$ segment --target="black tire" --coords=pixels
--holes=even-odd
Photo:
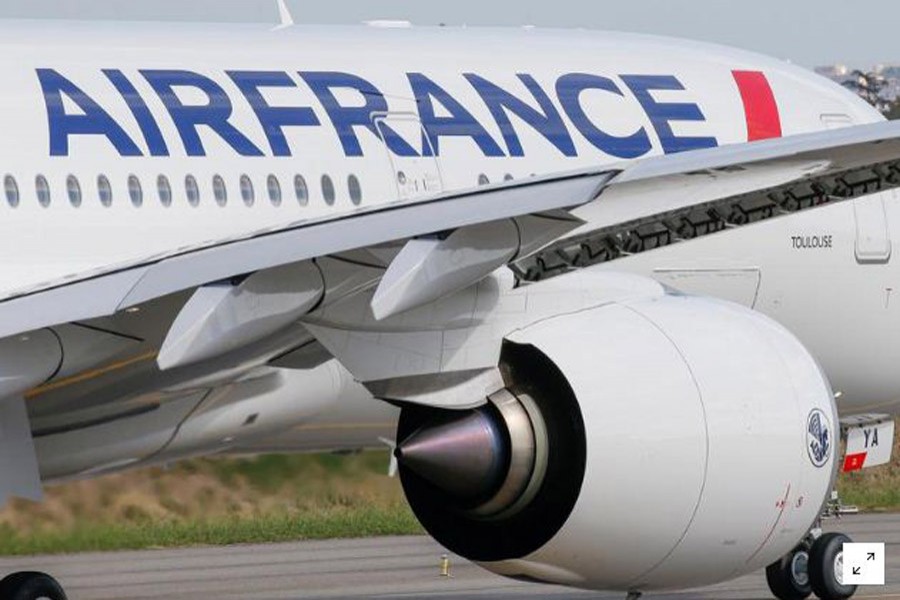
[[[812,594],[812,588],[810,584],[808,571],[809,555],[807,546],[800,546],[766,568],[766,578],[769,587],[774,596],[780,600],[803,600]]]
[[[8,576],[0,582],[0,597],[4,600],[36,600],[40,599],[57,600],[68,600],[62,588],[56,580],[47,574],[38,572],[19,572]]]
[[[827,533],[817,539],[810,550],[809,565],[809,577],[813,592],[822,600],[845,600],[854,595],[858,587],[854,585],[845,585],[840,582],[844,575],[840,572],[843,554],[842,544],[852,542],[848,536],[838,533]]]

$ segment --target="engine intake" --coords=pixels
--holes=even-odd
[[[486,405],[471,411],[448,411],[416,406],[405,406],[400,417],[397,454],[402,485],[416,515],[433,536],[456,553],[478,561],[495,561],[527,555],[542,546],[560,529],[577,501],[584,472],[585,450],[584,426],[575,397],[558,368],[533,347],[507,343],[503,350],[505,379],[522,382],[493,394]],[[525,372],[541,373],[541,378],[525,378]]]

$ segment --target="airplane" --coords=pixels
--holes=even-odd
[[[841,574],[843,534],[820,531],[838,469],[874,465],[876,447],[840,459],[841,433],[867,426],[893,436],[893,415],[900,411],[898,262],[891,243],[900,235],[900,127],[838,85],[781,60],[718,45],[644,35],[532,28],[414,27],[403,21],[377,21],[359,26],[299,26],[285,18],[280,26],[1,21],[0,202],[0,496],[40,499],[42,485],[208,454],[372,448],[392,444],[403,489],[416,516],[439,544],[495,573],[522,580],[639,594],[716,583],[765,568],[770,589],[781,600],[850,598],[858,589]],[[64,600],[63,588],[47,573],[16,573],[0,582],[0,598]]]

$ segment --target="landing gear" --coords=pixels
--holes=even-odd
[[[45,573],[35,572],[19,572],[8,576],[0,582],[0,597],[4,600],[67,600],[65,593],[57,581]]]
[[[803,600],[812,594],[813,590],[811,586],[808,569],[809,563],[809,545],[805,542],[766,568],[766,579],[772,593],[780,600]]]
[[[855,594],[857,586],[843,585],[843,544],[851,541],[848,536],[838,533],[821,534],[817,529],[808,538],[792,551],[766,568],[766,578],[770,589],[774,596],[780,600],[803,600],[813,593],[822,600],[847,600]]]
[[[838,533],[827,533],[819,537],[812,545],[809,555],[809,582],[816,595],[823,600],[845,600],[854,595],[857,590],[857,586],[843,584],[843,544],[852,542],[848,536]]]

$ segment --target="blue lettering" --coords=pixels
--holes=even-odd
[[[671,121],[705,121],[705,117],[698,105],[691,103],[669,103],[657,102],[652,96],[650,92],[654,90],[681,90],[685,89],[678,79],[673,76],[622,75],[622,79],[635,95],[649,117],[660,139],[664,152],[673,153],[719,146],[715,137],[683,137],[674,135],[671,125]]]
[[[363,156],[363,152],[355,131],[355,127],[364,127],[383,140],[390,151],[399,156],[418,156],[416,150],[391,128],[384,123],[377,129],[373,120],[373,114],[389,112],[387,102],[382,93],[369,82],[355,75],[335,72],[301,72],[300,75],[313,91],[325,109],[337,132],[346,156],[351,157]],[[365,100],[362,106],[346,107],[339,104],[332,90],[336,88],[355,90]]]
[[[629,159],[643,156],[652,150],[652,144],[646,130],[642,127],[633,134],[623,137],[613,136],[603,131],[593,124],[587,116],[580,102],[581,92],[592,89],[605,91],[621,96],[625,96],[612,80],[600,76],[576,73],[562,76],[556,83],[557,94],[564,109],[576,127],[591,144],[609,155],[625,159]]]
[[[471,137],[486,157],[505,157],[502,149],[470,112],[469,112],[445,90],[422,73],[409,73],[408,77],[416,100],[419,106],[420,116],[424,130],[423,136],[428,136],[423,141],[423,154],[432,153],[436,156],[440,155],[439,142],[441,137]],[[435,100],[451,115],[446,117],[437,117],[435,111]]]
[[[225,91],[214,81],[195,72],[176,70],[142,70],[141,73],[158,95],[167,109],[180,135],[188,156],[205,156],[205,150],[197,130],[199,126],[209,127],[236,151],[243,156],[263,156],[263,152],[250,140],[229,122],[233,109],[232,104]],[[209,103],[202,105],[185,105],[174,92],[175,87],[190,87],[200,90],[208,97]]]
[[[141,130],[150,153],[153,156],[169,156],[168,148],[161,132],[151,112],[143,99],[133,85],[120,70],[109,69],[102,71],[126,101]]]
[[[37,74],[42,88],[47,110],[50,139],[50,156],[69,156],[69,135],[101,135],[106,137],[113,145],[121,156],[142,156],[141,150],[118,123],[98,104],[73,83],[53,69],[38,69]],[[83,114],[66,114],[63,102],[63,93],[81,110]]]
[[[287,73],[274,71],[228,71],[228,74],[247,99],[254,111],[264,131],[274,156],[291,156],[290,148],[284,135],[283,128],[287,126],[319,126],[320,122],[311,108],[305,107],[271,107],[258,89],[262,87],[272,87],[289,88],[297,86]]]
[[[531,75],[523,74],[517,75],[538,103],[540,110],[536,109],[507,91],[476,74],[468,73],[464,75],[480,95],[491,112],[501,131],[510,156],[521,157],[524,153],[520,140],[510,120],[510,113],[520,118],[550,142],[567,157],[577,156],[575,145],[561,116],[548,96]]]

